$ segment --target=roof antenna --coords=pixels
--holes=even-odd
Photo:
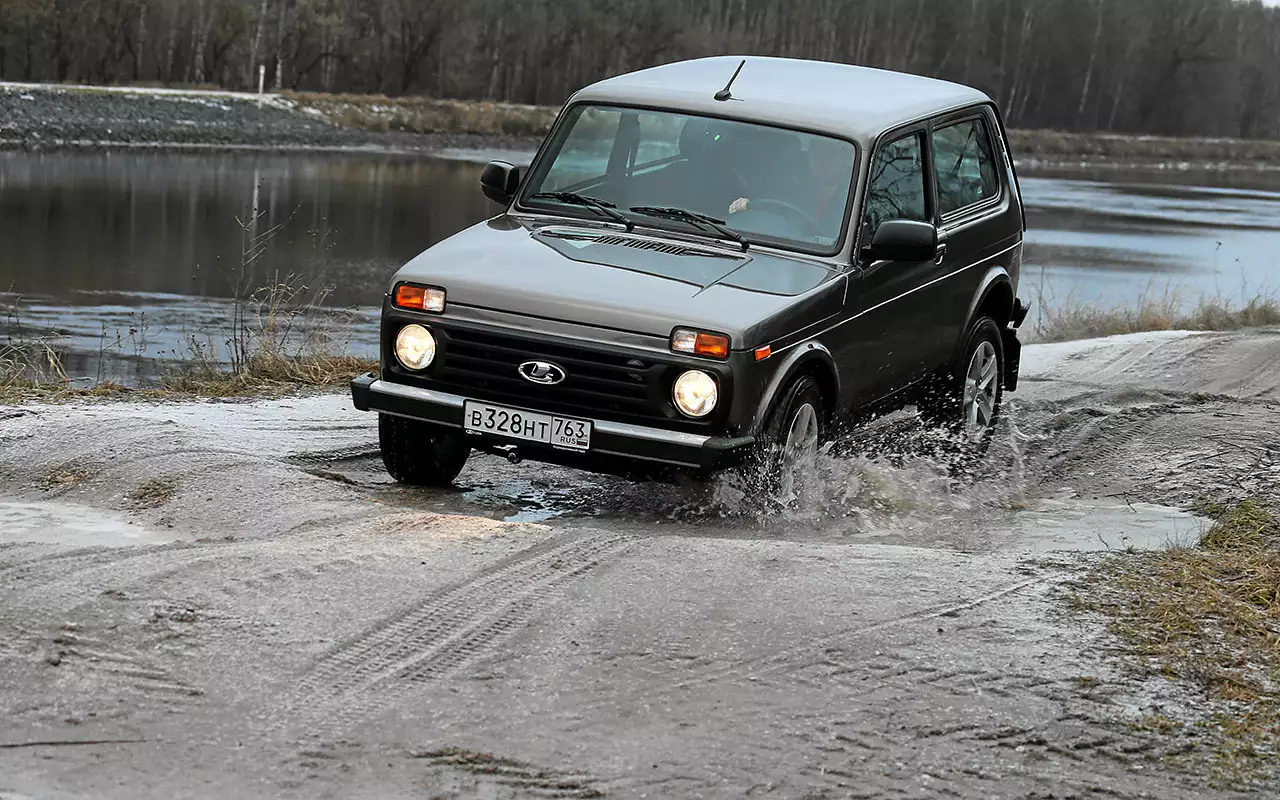
[[[743,59],[724,88],[714,95],[714,99],[721,102],[737,98],[732,98],[731,93],[731,88],[734,82],[745,65],[747,60]]]

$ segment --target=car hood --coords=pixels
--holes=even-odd
[[[398,271],[393,281],[412,281],[444,287],[450,303],[664,337],[676,326],[692,326],[731,335],[735,349],[750,346],[760,324],[777,316],[796,317],[795,323],[818,320],[837,311],[840,293],[818,291],[831,286],[840,273],[816,263],[754,251],[743,253],[669,237],[656,238],[638,230],[633,234],[580,225],[551,224],[535,225],[504,215],[474,226],[426,250]]]

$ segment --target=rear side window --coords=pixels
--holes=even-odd
[[[945,215],[999,195],[999,180],[990,136],[985,122],[978,117],[935,130],[933,134],[934,153],[940,213]]]
[[[927,221],[926,189],[923,162],[923,140],[921,134],[912,134],[881,147],[872,161],[864,222],[871,233],[884,221],[898,219]]]

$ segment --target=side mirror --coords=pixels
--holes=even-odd
[[[936,227],[930,223],[907,220],[888,220],[881,223],[875,232],[868,250],[872,259],[899,262],[915,263],[934,260],[938,244],[938,232]]]
[[[520,172],[519,168],[507,162],[499,161],[493,161],[486,165],[481,175],[480,180],[482,190],[487,197],[494,202],[505,206],[511,203],[519,187],[520,179]]]

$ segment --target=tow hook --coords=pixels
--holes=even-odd
[[[517,447],[513,446],[506,450],[505,456],[511,464],[517,464],[521,463],[523,459]]]

